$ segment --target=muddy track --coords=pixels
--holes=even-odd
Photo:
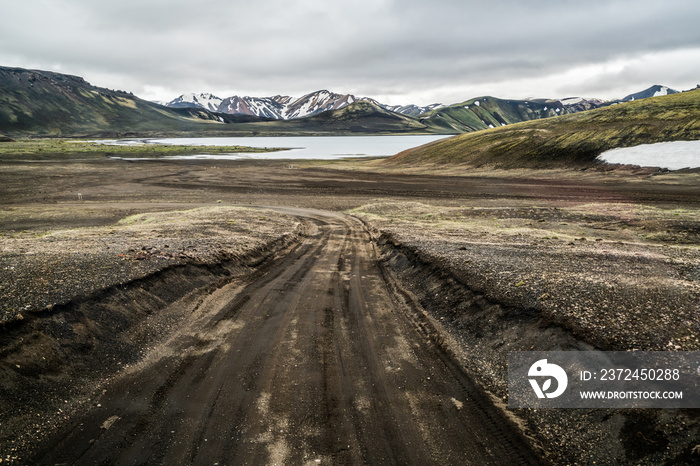
[[[307,237],[265,273],[244,282],[233,281],[209,293],[185,324],[137,365],[107,385],[94,403],[33,452],[29,462],[35,464],[332,464],[541,464],[523,437],[442,348],[435,343],[429,329],[417,324],[416,306],[379,267],[376,247],[363,225],[356,219],[333,213],[301,209],[284,209],[285,213],[306,217],[311,226]]]

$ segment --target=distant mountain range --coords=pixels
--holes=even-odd
[[[327,134],[368,134],[435,133],[436,131],[412,117],[387,110],[369,101],[356,101],[334,97],[329,93],[316,93],[303,100],[281,97],[269,98],[269,107],[284,106],[288,120],[275,119],[243,113],[216,113],[209,108],[224,105],[232,111],[260,103],[251,99],[219,99],[210,95],[197,96],[198,105],[187,105],[184,98],[179,106],[167,107],[141,99],[128,92],[95,87],[80,77],[45,71],[0,67],[0,137],[3,141],[13,137],[39,136],[120,137],[183,135],[252,136],[266,134],[306,135]],[[313,113],[304,119],[297,116]]]
[[[179,108],[201,108],[220,113],[248,115],[285,120],[307,117],[328,111],[339,109],[359,101],[369,101],[387,110],[405,115],[415,116],[442,106],[440,103],[422,107],[414,105],[400,106],[389,106],[367,97],[358,98],[351,94],[338,94],[325,90],[321,90],[304,95],[299,98],[278,95],[273,97],[267,97],[233,96],[223,99],[208,93],[194,94],[184,94],[164,105],[168,107]]]
[[[342,108],[358,101],[369,101],[386,110],[405,115],[429,117],[442,109],[441,116],[449,115],[454,116],[456,108],[463,107],[467,108],[475,102],[488,101],[489,96],[472,99],[469,101],[448,106],[437,103],[426,106],[411,105],[397,106],[386,105],[368,97],[357,97],[351,94],[338,94],[323,89],[298,98],[278,95],[271,97],[234,96],[221,98],[208,93],[192,94],[184,94],[163,105],[173,108],[202,108],[213,112],[237,115],[246,115],[285,120],[302,118]],[[491,102],[498,101],[500,105],[513,104],[521,108],[517,112],[521,117],[507,118],[482,118],[483,125],[465,125],[470,128],[475,127],[482,129],[491,126],[522,121],[522,115],[528,114],[527,119],[547,117],[584,111],[608,105],[679,92],[665,86],[655,85],[646,90],[626,96],[622,99],[610,101],[573,97],[557,100],[550,99],[504,100],[491,97]],[[457,124],[438,124],[459,131],[467,129],[461,122]]]
[[[95,87],[80,77],[45,71],[0,67],[0,136],[10,137],[37,136],[114,136],[118,137],[198,134],[227,136],[323,134],[407,134],[427,133],[451,134],[477,131],[527,121],[585,111],[604,106],[677,92],[664,86],[654,86],[616,101],[580,98],[515,100],[484,96],[447,106],[436,104],[425,106],[389,106],[370,98],[358,98],[350,94],[338,94],[327,91],[317,91],[298,98],[288,96],[220,98],[210,94],[183,95],[164,106],[143,100],[128,92]]]

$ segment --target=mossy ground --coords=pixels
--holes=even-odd
[[[282,150],[282,148],[257,148],[242,146],[198,146],[147,144],[113,145],[107,145],[85,140],[63,139],[25,139],[12,142],[0,143],[0,160],[35,159],[59,160],[63,158],[89,158],[110,156],[115,157],[158,157],[178,155],[207,154],[222,154],[238,152],[251,153],[259,153]]]

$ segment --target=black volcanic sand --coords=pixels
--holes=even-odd
[[[0,460],[23,454],[33,437],[21,433],[21,428],[50,432],[86,402],[86,391],[71,391],[70,381],[62,378],[60,350],[54,344],[64,336],[36,331],[23,336],[21,330],[48,315],[62,315],[84,302],[121,302],[113,287],[136,281],[144,291],[144,316],[150,313],[147,302],[162,300],[155,284],[144,283],[155,273],[178,273],[191,287],[173,291],[173,300],[186,298],[188,290],[247,275],[276,250],[280,254],[314,228],[307,214],[253,209],[249,206],[281,206],[349,213],[365,223],[384,258],[384,265],[429,313],[463,367],[500,400],[506,395],[504,358],[508,350],[567,348],[697,350],[700,345],[700,250],[700,176],[696,173],[662,173],[649,170],[452,172],[389,171],[361,161],[335,163],[235,161],[123,161],[100,159],[75,161],[0,161],[0,291],[4,303],[0,313],[5,334],[21,335],[0,348],[2,371],[15,386],[2,385],[7,394],[27,386],[20,415],[13,422],[8,399],[3,400],[5,427],[0,437]],[[685,463],[691,461],[699,430],[692,413],[675,411],[571,410],[534,413],[523,410],[521,426],[554,462]],[[90,319],[72,324],[71,354],[84,354],[94,347],[116,358],[92,380],[95,388],[124,364],[136,364],[150,346],[168,337],[175,324],[167,319],[129,343],[104,337],[102,348],[90,334],[102,335]],[[499,309],[533,309],[540,319],[506,331],[498,325]],[[42,404],[55,408],[56,396],[73,395],[59,415],[48,415]],[[462,305],[465,291],[489,304],[479,309]],[[26,418],[36,412],[42,420],[27,425]],[[542,339],[542,327],[558,329]],[[85,362],[83,376],[94,368]]]

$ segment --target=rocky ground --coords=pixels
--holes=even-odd
[[[472,290],[505,305],[529,309],[570,330],[579,338],[599,348],[607,350],[675,350],[692,351],[700,349],[700,321],[697,314],[700,300],[700,209],[662,208],[633,203],[625,204],[592,203],[554,206],[538,203],[492,201],[457,207],[445,207],[414,202],[369,204],[351,211],[379,230],[389,234],[400,243],[420,251],[432,261],[443,263],[457,274]]]

